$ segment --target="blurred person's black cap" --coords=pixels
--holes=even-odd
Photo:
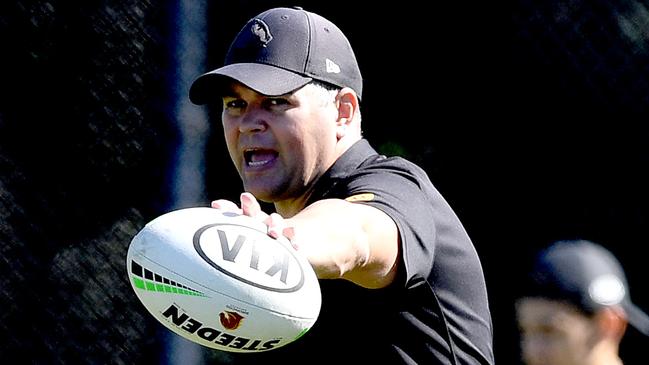
[[[612,253],[600,245],[584,240],[556,242],[541,252],[536,260],[535,265],[530,277],[531,281],[526,289],[526,295],[559,300],[567,300],[588,313],[595,313],[602,308],[612,306],[620,306],[625,312],[629,324],[649,337],[649,316],[631,302],[627,280],[622,266]]]
[[[219,98],[224,79],[233,79],[263,95],[274,96],[290,93],[302,87],[314,79],[338,87],[349,87],[354,90],[360,99],[362,94],[362,78],[354,53],[348,40],[339,28],[331,22],[319,15],[296,8],[274,8],[261,13],[248,21],[233,41],[225,58],[224,66],[204,74],[197,78],[191,86],[189,93],[190,100],[196,104],[206,104],[213,98]]]

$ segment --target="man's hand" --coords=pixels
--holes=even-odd
[[[222,199],[212,201],[211,206],[214,208],[245,215],[264,221],[269,215],[262,211],[260,205],[254,196],[251,193],[245,192],[240,195],[241,207],[237,206],[234,202],[228,200]]]
[[[214,208],[236,213],[246,215],[259,220],[268,226],[268,235],[277,239],[286,239],[291,240],[294,234],[294,229],[291,227],[287,227],[285,219],[280,215],[276,213],[268,214],[262,211],[260,204],[254,196],[251,193],[245,192],[240,195],[241,207],[231,201],[223,199],[212,201],[211,206]],[[294,248],[298,249],[295,244],[292,244]]]

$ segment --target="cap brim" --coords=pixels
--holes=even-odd
[[[631,303],[625,303],[624,309],[628,318],[627,319],[630,325],[631,325],[644,335],[649,336],[649,316],[645,313],[638,307]]]
[[[302,76],[290,71],[270,65],[254,63],[239,63],[228,65],[201,75],[192,84],[189,91],[190,101],[198,105],[206,104],[213,100],[219,100],[223,93],[223,82],[229,78],[237,81],[257,92],[264,95],[271,96],[284,95],[300,88],[313,80],[312,78]]]

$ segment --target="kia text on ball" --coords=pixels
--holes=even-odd
[[[304,284],[304,272],[294,252],[278,242],[273,242],[266,234],[252,228],[242,225],[217,223],[204,226],[196,231],[193,238],[194,248],[201,258],[211,266],[223,273],[237,280],[262,289],[285,293],[298,291]],[[279,286],[264,285],[263,283],[254,281],[236,274],[217,262],[242,264],[249,269],[263,273],[269,278],[274,278]],[[249,231],[250,235],[237,233],[236,239],[228,238],[228,227],[236,227],[239,231],[244,230]],[[209,254],[206,249],[212,249],[218,236],[218,254]],[[210,239],[204,239],[205,232],[213,228],[217,231],[216,237],[211,230]],[[273,245],[282,249],[268,253],[268,246],[262,245]],[[256,237],[270,240],[268,242],[258,243]],[[246,255],[242,254],[244,246],[247,248]],[[286,280],[292,277],[294,280]]]

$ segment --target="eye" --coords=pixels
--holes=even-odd
[[[265,99],[264,103],[267,108],[272,108],[283,107],[289,105],[290,103],[286,98],[276,97],[271,97],[273,98],[269,98]]]
[[[246,107],[246,102],[241,99],[232,98],[226,97],[228,98],[223,98],[223,103],[224,109],[241,109]]]
[[[285,99],[279,98],[272,98],[268,101],[273,105],[279,105],[286,104],[289,102]]]

